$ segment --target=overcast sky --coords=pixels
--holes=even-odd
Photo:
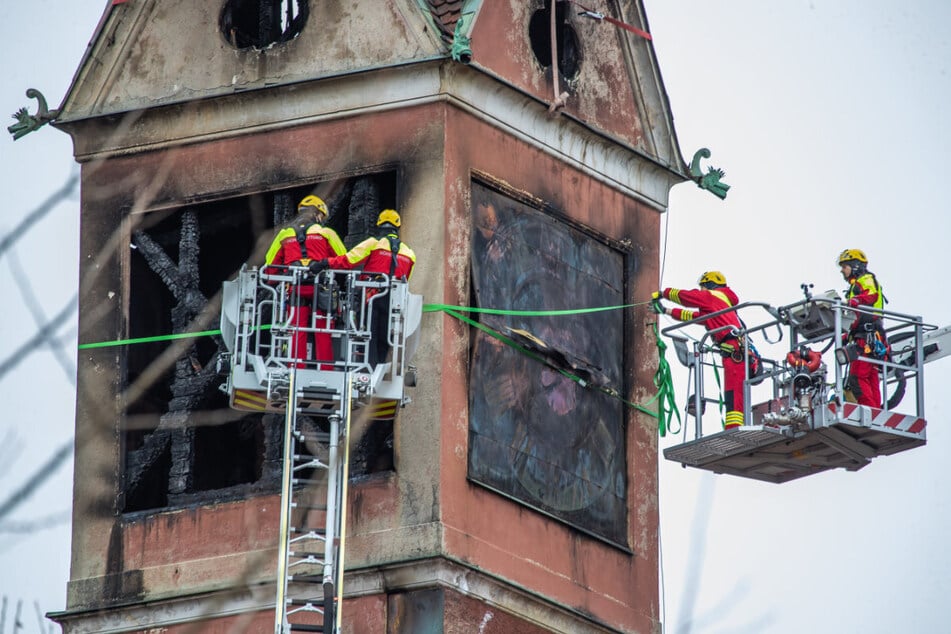
[[[78,282],[78,186],[71,195],[54,203],[51,211],[41,220],[15,234],[16,241],[0,254],[0,369],[0,399],[5,414],[0,418],[0,500],[8,500],[73,434],[75,403],[76,324],[75,311],[57,332],[63,344],[60,350],[35,345],[26,356],[13,354],[37,332],[38,324],[54,317],[74,300]],[[0,113],[4,118],[0,138],[0,175],[4,200],[0,223],[0,240],[6,241],[25,218],[79,171],[72,158],[72,143],[67,135],[49,126],[13,142],[5,128],[14,122],[10,115],[24,105],[34,114],[38,104],[24,95],[27,88],[40,89],[53,109],[59,106],[107,0],[33,0],[31,2],[0,2],[0,55],[5,67],[0,83]],[[12,633],[17,600],[22,600],[22,633],[40,632],[35,602],[43,612],[64,609],[69,566],[70,538],[68,519],[72,502],[72,452],[28,501],[0,519],[0,594],[8,600],[5,628],[0,634]]]
[[[800,283],[814,282],[816,291],[845,288],[834,260],[844,248],[863,248],[894,309],[942,326],[951,323],[951,295],[945,270],[951,226],[945,155],[951,139],[946,109],[951,93],[951,3],[914,1],[900,4],[878,0],[696,1],[646,0],[646,8],[682,151],[687,161],[700,146],[712,150],[708,163],[724,169],[731,189],[724,203],[688,183],[672,189],[663,286],[693,287],[702,270],[720,269],[743,299],[782,304],[801,299]],[[948,630],[951,511],[946,484],[951,448],[947,394],[951,381],[951,358],[926,366],[927,446],[877,460],[859,472],[832,471],[777,486],[685,468],[660,459],[660,493],[668,633],[844,633],[940,632]],[[676,383],[679,401],[686,398],[686,376]],[[668,437],[660,442],[663,449],[681,440]]]
[[[946,151],[951,145],[945,105],[951,96],[950,3],[914,1],[903,6],[881,0],[698,1],[644,0],[684,157],[705,146],[713,152],[707,163],[724,169],[732,189],[724,202],[688,183],[672,190],[663,286],[693,287],[702,270],[720,269],[743,299],[783,304],[800,298],[799,283],[812,282],[818,290],[843,288],[834,259],[844,247],[865,249],[893,310],[920,315],[937,326],[951,323],[951,296],[945,268],[949,234]],[[858,473],[830,472],[778,486],[659,463],[667,632],[672,633],[936,632],[948,629],[951,515],[945,466],[951,462],[947,388],[951,381],[951,359],[926,367],[928,446],[877,460]],[[0,321],[0,399],[7,415],[0,419],[0,500],[4,500],[72,435],[74,409],[75,319],[57,331],[65,347],[58,351],[40,345],[13,367],[6,361],[36,331],[36,324],[61,312],[77,291],[78,197],[73,193],[27,230],[0,257],[0,295],[5,303]],[[0,114],[37,106],[23,95],[29,86],[42,90],[53,108],[62,100],[107,0],[4,2],[0,11],[0,38],[4,72],[0,89]],[[39,631],[33,601],[46,611],[64,608],[70,537],[64,517],[71,503],[71,458],[23,505],[0,521],[0,595],[24,601],[25,632]],[[49,127],[15,142],[0,137],[0,171],[5,199],[0,238],[5,240],[24,218],[75,173],[70,139],[63,133]],[[686,398],[685,377],[677,371],[678,401]],[[660,448],[679,442],[668,435]]]

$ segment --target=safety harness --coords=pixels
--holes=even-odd
[[[742,363],[744,359],[744,346],[748,347],[749,377],[753,378],[762,374],[763,368],[760,355],[748,338],[745,344],[743,339],[730,332],[717,342],[717,347],[721,355],[725,358],[729,358],[736,363]],[[722,300],[727,307],[734,307],[725,292],[714,289],[708,289],[710,293]],[[737,315],[738,322],[745,331],[747,327],[741,318]]]
[[[296,239],[299,245],[301,256],[301,263],[305,266],[309,264],[311,259],[308,254],[306,243],[307,231],[311,225],[307,225],[301,224],[294,228]]]
[[[397,258],[400,247],[400,240],[398,235],[390,233],[386,236],[389,243],[391,254],[391,258],[389,274],[391,278],[392,278],[396,271],[397,265]]]
[[[859,314],[854,325],[849,330],[847,340],[857,345],[865,356],[879,360],[888,359],[890,351],[882,319],[873,315],[865,314]],[[884,307],[888,302],[874,273],[867,271],[862,275],[851,279],[847,297],[851,298],[862,293],[865,289],[858,281],[865,275],[871,276],[876,291],[879,296],[879,301],[871,308],[879,309]]]

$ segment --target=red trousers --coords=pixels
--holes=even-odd
[[[743,384],[745,379],[745,368],[743,360],[735,361],[730,355],[723,355],[722,360],[724,375],[723,383],[724,397],[724,402],[726,409],[726,427],[729,428],[743,424],[744,402]]]
[[[290,358],[304,360],[333,361],[333,349],[331,335],[327,333],[313,333],[316,352],[310,341],[310,333],[303,330],[297,330],[294,336]],[[323,317],[324,313],[318,310],[313,311],[309,305],[303,306],[293,306],[290,318],[290,324],[299,328],[306,328],[311,327],[311,314],[318,318]],[[329,364],[324,364],[318,369],[325,370],[332,370],[333,366]],[[298,364],[297,367],[304,367],[304,364]]]
[[[859,358],[851,362],[849,369],[850,375],[856,378],[861,395],[856,395],[856,399],[859,404],[877,408],[882,408],[882,400],[880,390],[880,381],[879,366],[863,359]]]

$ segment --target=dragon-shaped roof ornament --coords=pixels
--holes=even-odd
[[[36,114],[30,115],[26,107],[21,108],[11,116],[18,122],[7,127],[7,131],[13,136],[14,141],[52,121],[58,116],[60,111],[57,109],[50,111],[45,98],[37,89],[29,88],[26,92],[26,97],[38,99],[38,108]]]
[[[694,155],[690,167],[690,174],[692,178],[701,189],[706,189],[721,199],[725,199],[727,192],[731,187],[720,180],[725,174],[724,171],[718,168],[709,167],[707,173],[703,174],[700,167],[700,158],[709,158],[711,154],[710,150],[706,148],[701,148]]]

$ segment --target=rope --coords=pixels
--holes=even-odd
[[[145,337],[80,344],[77,349],[81,350],[108,347],[152,342],[167,341],[196,337],[221,335],[221,329],[211,330]]]
[[[718,390],[718,407],[721,420],[721,424],[725,429],[724,406],[723,390],[722,388],[717,364],[714,359],[711,364],[713,367],[714,375]]]
[[[649,302],[642,302],[633,304],[590,308],[543,311],[512,310],[469,307],[440,304],[424,304],[422,312],[432,312],[452,310],[458,312],[478,313],[517,316],[554,316],[580,314],[599,312],[635,307]],[[208,336],[219,336],[223,333],[219,329],[182,333],[87,343],[78,345],[79,350],[109,347],[154,342],[169,341],[186,338]],[[261,329],[269,329],[271,325],[264,325]]]
[[[549,362],[542,356],[521,345],[505,335],[485,325],[475,321],[451,308],[442,308],[443,312],[503,342],[522,354],[545,365],[565,377],[577,383],[582,387],[593,389],[619,401],[629,407],[655,418],[659,418],[661,409],[659,405],[659,412],[654,412],[645,407],[660,397],[660,391],[643,405],[631,402],[625,399],[615,390],[610,388],[592,385],[580,377],[569,372]]]
[[[440,304],[425,304],[422,312],[453,311],[458,312],[516,316],[555,316],[581,314],[599,312],[629,308],[649,304],[650,301],[630,304],[589,308],[537,311],[498,309],[459,306]]]
[[[582,378],[551,363],[546,359],[501,333],[468,317],[462,313],[475,313],[517,316],[552,316],[581,314],[615,310],[645,305],[651,302],[641,302],[632,304],[591,308],[537,311],[496,309],[459,306],[442,304],[424,304],[423,312],[443,312],[501,341],[521,353],[545,365],[585,388],[593,389],[619,401],[628,407],[657,419],[660,435],[665,436],[668,430],[678,434],[681,423],[680,413],[676,405],[670,368],[665,356],[667,346],[660,336],[656,321],[652,325],[658,349],[659,363],[653,379],[657,392],[645,404],[638,404],[624,399],[616,389],[593,385]],[[81,350],[166,341],[205,336],[221,336],[221,329],[79,344],[77,348]],[[676,415],[678,430],[673,430],[671,422]],[[647,408],[656,401],[657,412]],[[260,329],[269,329],[272,325],[263,325]]]
[[[223,334],[220,329],[181,333],[135,338],[79,344],[78,350],[110,347],[155,342],[168,341],[206,336],[219,336]],[[258,330],[268,330],[272,329],[273,325],[269,324],[253,327]]]

